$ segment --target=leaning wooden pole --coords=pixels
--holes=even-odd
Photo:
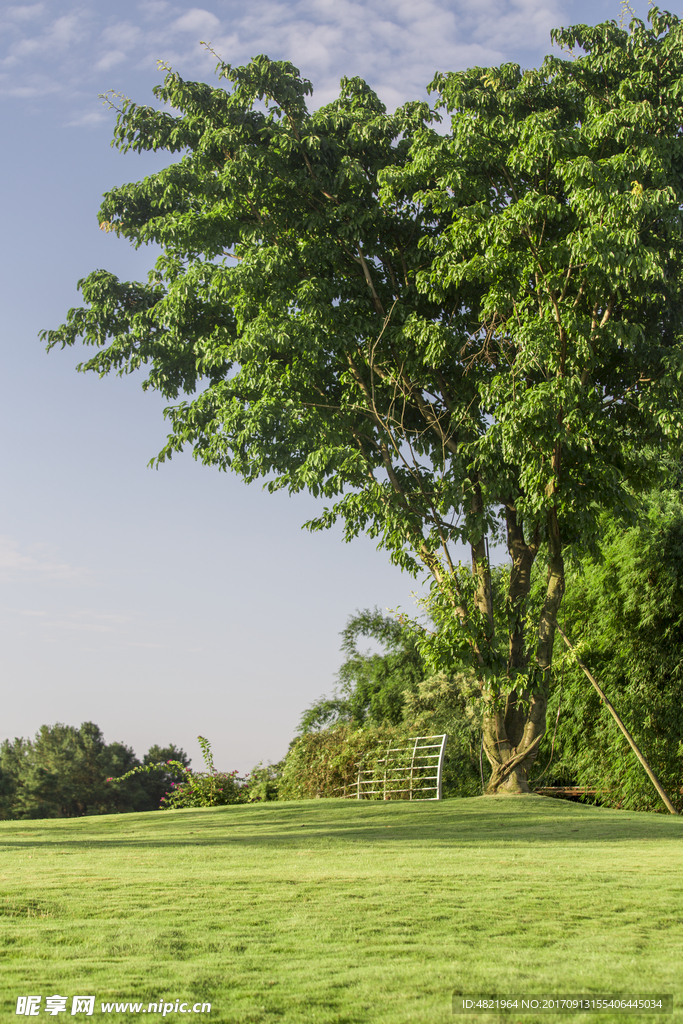
[[[615,720],[652,782],[670,813],[674,815],[678,814],[662,786],[615,709],[596,680],[578,656],[573,646],[561,628],[557,625],[557,629],[579,666],[590,681]]]

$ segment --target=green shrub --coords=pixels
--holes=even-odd
[[[209,741],[201,736],[197,736],[201,748],[206,766],[206,772],[193,772],[186,770],[180,783],[173,783],[171,792],[161,799],[161,809],[173,809],[193,807],[219,806],[244,802],[245,792],[242,780],[238,778],[236,770],[230,773],[218,772],[215,767]]]
[[[190,773],[180,782],[171,784],[171,791],[161,798],[160,809],[174,809],[192,807],[202,807],[219,806],[244,802],[245,792],[236,771],[231,773],[216,772],[210,773]]]
[[[441,673],[428,677],[419,683],[416,692],[407,691],[404,696],[404,720],[411,730],[411,735],[430,735],[446,733],[448,737],[444,758],[442,784],[444,797],[480,795],[490,772],[488,763],[481,759],[481,709],[474,704],[470,695],[474,681],[472,674],[463,671],[450,676]]]
[[[412,757],[412,739],[418,735],[437,735],[449,730],[429,722],[423,709],[422,717],[415,721],[404,721],[400,727],[387,725],[355,727],[348,723],[340,723],[328,729],[306,733],[295,741],[283,762],[278,784],[279,799],[352,796],[356,794],[359,771],[373,771],[374,784],[372,788],[380,791],[374,798],[382,799],[387,748],[406,748],[403,754],[392,754],[391,775],[399,768],[409,768]],[[462,721],[457,723],[452,717],[443,768],[443,796],[475,795],[481,792],[476,735],[476,725],[472,728]],[[419,776],[419,769],[415,769],[414,778]]]
[[[244,791],[247,802],[263,802],[277,800],[279,795],[280,780],[282,775],[283,762],[265,765],[260,761],[244,779]]]
[[[395,745],[398,739],[407,739],[407,733],[394,727],[369,725],[357,729],[348,723],[340,723],[328,729],[306,733],[294,741],[284,761],[279,787],[279,799],[296,799],[322,797],[340,797],[351,793],[358,777],[358,766],[361,762],[364,767],[372,767],[390,744]]]

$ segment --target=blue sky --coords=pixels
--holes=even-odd
[[[259,760],[276,760],[285,753],[303,708],[332,687],[339,662],[339,632],[353,609],[374,605],[411,610],[416,582],[404,576],[367,539],[343,546],[338,533],[310,535],[299,528],[318,506],[308,497],[273,496],[181,457],[156,472],[146,467],[166,438],[159,398],[142,392],[137,378],[102,380],[75,373],[78,351],[44,353],[37,331],[60,324],[68,308],[78,303],[76,280],[103,266],[126,279],[144,277],[155,256],[97,230],[99,196],[111,186],[142,177],[163,164],[160,156],[123,156],[109,148],[113,116],[97,96],[111,89],[147,103],[160,76],[156,61],[165,60],[184,76],[211,81],[215,60],[199,44],[204,39],[230,63],[243,63],[258,53],[293,61],[315,85],[314,105],[330,100],[342,75],[361,75],[390,107],[419,96],[436,71],[513,61],[533,66],[548,52],[551,26],[620,17],[619,0],[423,0],[212,1],[196,7],[156,0],[109,5],[88,1],[0,5],[0,114],[3,132],[0,320],[2,361],[0,531],[0,668],[3,684],[0,738],[32,734],[42,723],[96,721],[109,741],[122,739],[141,754],[154,742],[181,744],[200,765],[196,734],[209,736],[220,768],[246,771]]]

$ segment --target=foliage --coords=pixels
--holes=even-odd
[[[83,341],[98,351],[80,367],[102,374],[149,370],[144,384],[176,403],[167,410],[172,430],[158,463],[189,445],[201,461],[289,491],[307,490],[334,503],[309,526],[320,530],[341,519],[347,540],[365,531],[404,569],[429,572],[438,642],[424,641],[435,671],[467,660],[476,671],[484,704],[484,748],[492,769],[489,788],[523,791],[545,730],[556,618],[565,589],[564,552],[593,545],[602,510],[630,506],[634,490],[653,480],[659,465],[643,455],[646,444],[678,446],[683,428],[682,233],[683,28],[677,18],[652,7],[646,24],[577,26],[552,33],[560,47],[582,51],[574,60],[547,57],[540,69],[524,71],[514,64],[440,75],[433,82],[438,107],[452,116],[448,135],[431,128],[438,115],[422,103],[409,103],[390,115],[364,81],[343,78],[339,98],[310,114],[304,101],[312,87],[291,64],[258,57],[245,67],[218,64],[228,90],[185,81],[170,70],[155,93],[174,113],[123,101],[114,139],[120,150],[183,152],[180,161],[141,182],[109,191],[100,210],[101,226],[139,245],[154,241],[163,250],[146,283],[125,283],[100,270],[79,283],[86,305],[45,336],[50,347]],[[494,620],[487,537],[503,529],[513,561],[502,622]],[[541,549],[549,565],[544,599],[533,621],[528,608],[531,569]],[[455,566],[455,543],[470,544],[473,573]]]
[[[158,763],[148,760],[142,765],[138,765],[120,777],[106,779],[110,783],[114,783],[117,787],[132,778],[142,775],[150,775],[157,779],[171,776],[180,777],[180,782],[170,781],[170,787],[160,799],[160,809],[217,806],[242,802],[244,798],[242,780],[238,779],[236,770],[230,773],[218,772],[215,768],[210,743],[205,737],[197,736],[206,765],[206,772],[193,772],[184,761],[170,760]]]
[[[681,889],[683,869],[683,821],[669,816],[637,815],[543,799],[491,799],[422,804],[318,800],[62,821],[0,823],[2,854],[0,909],[3,947],[0,1019],[15,1021],[17,993],[73,994],[98,994],[91,1020],[148,1021],[150,1013],[101,1014],[100,1001],[212,1002],[211,1013],[184,1019],[299,1024],[435,1024],[451,1019],[451,993],[604,993],[606,984],[616,993],[673,993],[675,1007],[683,1004]],[[631,1016],[607,1012],[573,1019],[598,1024],[624,1024]],[[559,1016],[506,1013],[509,1023],[548,1024]]]
[[[278,799],[280,782],[283,766],[283,762],[265,765],[260,761],[245,778],[244,789],[247,803],[264,802]]]
[[[323,797],[340,797],[351,793],[357,780],[359,764],[370,769],[374,768],[388,747],[408,739],[408,730],[384,725],[367,725],[362,728],[355,728],[347,723],[340,723],[324,730],[305,733],[293,743],[285,759],[279,784],[279,798],[287,800]]]
[[[108,777],[106,781],[118,785],[132,778],[137,777],[154,774],[159,774],[163,772],[171,776],[184,776],[192,774],[191,769],[181,762],[173,760],[168,760],[164,762],[153,762],[149,761],[142,764],[138,764],[123,775],[116,777]]]
[[[136,780],[122,787],[114,794],[105,783],[111,772],[120,773],[139,763],[132,749],[120,743],[106,744],[99,728],[93,723],[85,722],[78,728],[57,723],[53,726],[42,725],[33,740],[17,738],[13,741],[5,740],[0,749],[0,777],[4,791],[0,797],[0,817],[11,818],[69,817],[91,814],[113,813],[143,809],[149,804],[149,792]]]
[[[585,558],[576,570],[565,608],[565,632],[579,647],[580,655],[605,690],[677,808],[683,811],[683,504],[680,490],[651,494],[639,523],[627,530],[618,521],[605,522],[605,537],[600,558]],[[570,656],[563,656],[556,671],[562,684],[560,712],[552,762],[544,772],[545,784],[572,784],[597,790],[600,803],[635,810],[665,810],[656,791],[598,696]],[[551,705],[551,720],[556,717],[560,696],[560,687]],[[551,752],[547,741],[544,759]]]
[[[404,696],[407,691],[414,691],[427,671],[415,637],[393,616],[385,616],[377,609],[358,611],[350,617],[342,634],[342,651],[346,656],[338,674],[338,689],[334,698],[320,698],[301,717],[300,731],[304,733],[340,721],[361,725],[365,723],[398,725],[402,721]],[[359,637],[371,639],[384,647],[383,653],[361,652],[358,647]]]
[[[443,768],[443,793],[444,797],[480,795],[481,791],[478,762],[479,752],[477,740],[482,731],[467,728],[452,706],[439,715],[423,714],[417,728],[414,722],[404,721],[400,725],[372,724],[356,727],[349,723],[340,722],[323,730],[305,733],[294,741],[278,771],[278,799],[286,800],[349,796],[356,795],[359,770],[373,772],[373,788],[383,790],[387,750],[391,747],[393,774],[398,766],[410,767],[414,736],[419,735],[435,735],[447,730],[433,726],[433,720],[438,719],[450,728]],[[427,682],[422,690],[424,696],[432,686],[429,696],[444,697],[432,680]],[[381,800],[384,794],[378,793],[372,798]],[[420,776],[419,767],[415,772],[415,780]],[[404,799],[396,794],[390,799]]]
[[[346,658],[338,674],[340,685],[335,697],[318,699],[302,716],[300,731],[305,735],[322,728],[326,733],[288,754],[282,766],[288,780],[280,792],[291,795],[335,795],[336,791],[354,784],[357,761],[380,758],[388,742],[399,745],[414,735],[448,734],[444,766],[444,795],[474,795],[481,792],[480,755],[481,717],[471,699],[476,689],[476,677],[471,673],[429,676],[414,630],[404,619],[384,615],[377,608],[360,612],[350,617],[342,634],[342,649]],[[361,652],[357,642],[362,635],[384,645],[384,653]],[[349,759],[339,745],[349,742]],[[359,726],[364,731],[362,736],[354,735]],[[381,727],[379,733],[368,727]],[[342,723],[349,728],[336,729]]]
[[[440,673],[420,681],[415,692],[407,691],[404,696],[404,720],[412,735],[430,735],[446,733],[448,737],[445,751],[443,771],[443,796],[479,796],[490,772],[483,763],[481,746],[482,724],[481,708],[471,698],[477,680],[472,672],[461,671],[450,676]]]
[[[451,625],[453,605],[478,606],[483,617],[478,644],[484,667],[485,743],[495,780],[526,752],[519,767],[528,772],[543,734],[556,616],[565,590],[564,553],[572,544],[584,550],[594,547],[601,510],[632,507],[632,489],[641,486],[658,461],[644,456],[649,439],[680,438],[681,324],[681,207],[683,176],[679,132],[681,101],[681,24],[655,9],[650,11],[651,30],[635,19],[627,32],[612,24],[555,31],[554,39],[565,47],[580,46],[585,53],[570,62],[548,57],[539,72],[523,72],[516,65],[437,76],[434,84],[453,117],[449,137],[424,136],[419,167],[387,172],[386,179],[407,190],[430,173],[436,178],[416,196],[437,212],[453,211],[453,225],[430,243],[431,263],[419,278],[434,301],[462,282],[477,281],[484,285],[475,321],[480,327],[478,358],[489,364],[488,376],[480,377],[481,409],[490,417],[488,429],[472,448],[474,462],[493,499],[504,505],[512,569],[507,597],[508,677],[518,688],[501,687],[490,593],[456,570],[449,589],[435,586],[429,612],[440,628],[431,647],[435,664],[449,664],[460,651]],[[528,602],[531,569],[541,548],[549,566],[539,612],[532,618]],[[486,664],[497,679],[487,686]]]
[[[230,773],[223,772],[207,773],[193,773],[179,783],[171,783],[171,791],[161,799],[161,809],[176,809],[188,807],[206,807],[219,806],[243,802],[244,796],[241,780],[237,778],[237,770]]]
[[[149,798],[148,806],[137,808],[141,810],[158,810],[162,800],[173,786],[174,780],[174,775],[163,767],[156,770],[152,770],[142,778],[146,779],[143,784]],[[165,747],[153,745],[145,755],[143,759],[143,765],[160,764],[164,765],[171,762],[186,768],[190,765],[191,761],[183,750],[172,745]]]
[[[243,802],[245,795],[241,780],[237,776],[237,771],[228,773],[215,770],[210,744],[206,738],[198,736],[207,771],[195,773],[186,768],[180,783],[171,782],[171,791],[161,798],[161,808],[174,809],[189,807],[205,807],[218,806]]]

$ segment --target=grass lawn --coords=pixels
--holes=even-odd
[[[359,1024],[477,1020],[489,1024],[496,1016],[453,1017],[452,992],[481,995],[674,994],[674,1006],[683,1007],[683,819],[606,810],[540,797],[497,797],[414,804],[325,800],[71,819],[0,823],[0,1019],[14,1021],[18,995],[42,994],[41,1020],[88,1020],[84,1013],[71,1017],[72,995],[96,995],[94,1016],[104,1020],[161,1020],[160,1014],[102,1013],[101,1002],[166,1002],[211,1002],[211,1012],[188,1018],[172,1011],[166,1019],[217,1022]],[[683,1010],[670,1017],[595,1013],[560,1017],[577,1021],[654,1020],[683,1023]],[[68,996],[66,1013],[46,1016],[45,996]],[[550,1024],[557,1016],[519,1013],[500,1018],[508,1023],[537,1020]]]

